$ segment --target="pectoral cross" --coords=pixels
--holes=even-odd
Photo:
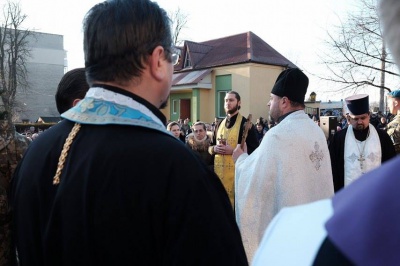
[[[357,159],[360,163],[360,167],[363,173],[363,163],[365,160],[365,159],[363,154],[360,154],[359,158]]]

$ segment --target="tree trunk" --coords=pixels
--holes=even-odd
[[[384,95],[385,87],[385,69],[386,51],[384,43],[382,45],[382,51],[381,70],[381,82],[380,95],[379,106],[379,110],[383,112],[383,113],[386,111],[384,105],[385,99]]]

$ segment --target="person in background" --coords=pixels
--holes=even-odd
[[[264,129],[264,127],[262,123],[261,122],[256,124],[256,132],[257,140],[258,140],[260,144],[266,132]]]
[[[400,90],[396,90],[391,92],[390,92],[387,97],[388,106],[390,113],[394,114],[395,116],[387,126],[386,129],[388,134],[392,141],[395,148],[396,154],[400,154]]]
[[[371,124],[376,128],[377,128],[380,122],[380,118],[378,112],[370,112],[370,124]]]
[[[370,119],[369,102],[369,96],[365,93],[348,97],[345,99],[347,107],[349,111],[349,126],[335,134],[329,144],[334,186],[336,192],[348,185],[363,174],[377,167],[382,163],[390,159],[395,156],[395,151],[391,140],[385,131],[377,129],[369,123]]]
[[[380,123],[379,123],[377,128],[381,130],[385,130],[386,132],[387,126],[387,121],[386,117],[382,116],[380,119]]]
[[[12,190],[13,226],[15,230],[15,243],[21,265],[248,265],[241,239],[227,195],[217,176],[189,149],[166,130],[166,118],[159,109],[166,107],[170,93],[174,66],[178,62],[179,54],[172,42],[170,19],[165,11],[155,2],[148,0],[113,0],[95,4],[86,15],[83,24],[85,71],[90,89],[78,104],[61,115],[64,119],[32,143],[15,171]]]
[[[209,168],[213,170],[213,157],[209,154],[208,149],[211,144],[212,141],[210,137],[208,136],[206,126],[204,122],[199,121],[195,123],[192,127],[192,133],[190,133],[187,137],[186,145],[192,150],[200,156],[204,162]]]
[[[216,118],[215,116],[214,120],[211,125],[211,131],[214,131],[216,127],[219,123],[220,122],[217,116]]]
[[[179,124],[176,122],[170,122],[167,126],[167,130],[171,132],[173,136],[179,139],[184,143],[185,143],[185,137],[181,134],[181,130]]]
[[[76,68],[65,73],[58,85],[56,94],[55,95],[55,99],[58,112],[61,114],[65,112],[78,103],[82,99],[83,99],[86,93],[89,89],[89,86],[86,80],[85,69],[83,68]]]
[[[304,205],[284,209],[280,211],[266,231],[263,237],[262,243],[255,256],[253,266],[276,265],[295,265],[300,266],[313,265],[317,266],[336,265],[368,265],[372,266],[391,265],[399,265],[400,231],[400,202],[398,198],[400,183],[398,172],[400,161],[398,156],[366,174],[335,195],[332,199],[328,199]],[[400,66],[400,2],[396,0],[380,0],[380,21],[383,28],[383,36],[389,49],[393,53],[397,66]]]
[[[0,99],[0,266],[7,266],[16,265],[15,254],[12,245],[12,211],[10,207],[10,192],[12,177],[17,165],[22,158],[24,154],[31,142],[32,141],[17,132],[6,111],[1,96]]]
[[[347,127],[348,127],[348,114],[347,112],[344,116],[343,114],[339,122],[339,127],[340,125],[341,129],[343,129]]]
[[[216,127],[213,136],[213,146],[210,146],[209,150],[210,154],[214,156],[214,170],[222,182],[229,196],[233,209],[235,204],[235,165],[232,156],[233,151],[237,144],[241,142],[245,124],[247,119],[241,115],[239,111],[241,107],[241,96],[235,91],[228,91],[225,96],[225,103],[224,107],[227,115]],[[259,143],[256,136],[254,125],[253,124],[248,132],[248,136],[246,140],[246,143],[248,147],[248,152],[251,153],[258,147]]]
[[[185,120],[184,118],[183,124],[181,126],[181,130],[183,133],[183,134],[185,137],[192,132],[191,129],[191,127],[189,123],[189,119],[187,117]]]
[[[259,147],[249,156],[238,144],[233,153],[233,158],[236,162],[235,168],[236,190],[236,217],[241,233],[247,256],[250,263],[268,225],[279,210],[285,207],[306,203],[333,196],[333,186],[328,147],[324,133],[317,125],[304,111],[304,99],[308,85],[308,78],[299,68],[291,68],[283,71],[278,77],[272,89],[271,96],[269,103],[270,115],[278,124],[269,130],[265,135]]]

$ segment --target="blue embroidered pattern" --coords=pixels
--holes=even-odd
[[[169,134],[164,125],[137,109],[117,103],[107,101],[103,99],[97,99],[90,97],[86,97],[77,104],[77,105],[61,115],[64,118],[82,124],[100,124],[98,125],[114,124],[140,126],[155,129]]]

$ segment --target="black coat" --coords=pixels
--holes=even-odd
[[[182,142],[167,134],[143,127],[116,125],[83,125],[72,143],[61,177],[60,185],[54,186],[52,181],[64,142],[73,126],[72,122],[65,120],[47,131],[31,144],[16,172],[13,185],[13,201],[15,237],[21,265],[186,265],[248,265],[238,228],[226,193],[218,177],[203,164]]]
[[[334,188],[335,192],[339,191],[340,189],[344,187],[344,160],[345,138],[348,128],[345,128],[338,132],[333,136],[332,140],[329,144],[329,148],[331,160]],[[381,161],[382,163],[396,156],[393,144],[390,138],[385,131],[377,129],[378,134],[381,145],[382,157]],[[365,141],[368,130],[364,130],[359,138],[355,130],[355,137],[360,141]]]

